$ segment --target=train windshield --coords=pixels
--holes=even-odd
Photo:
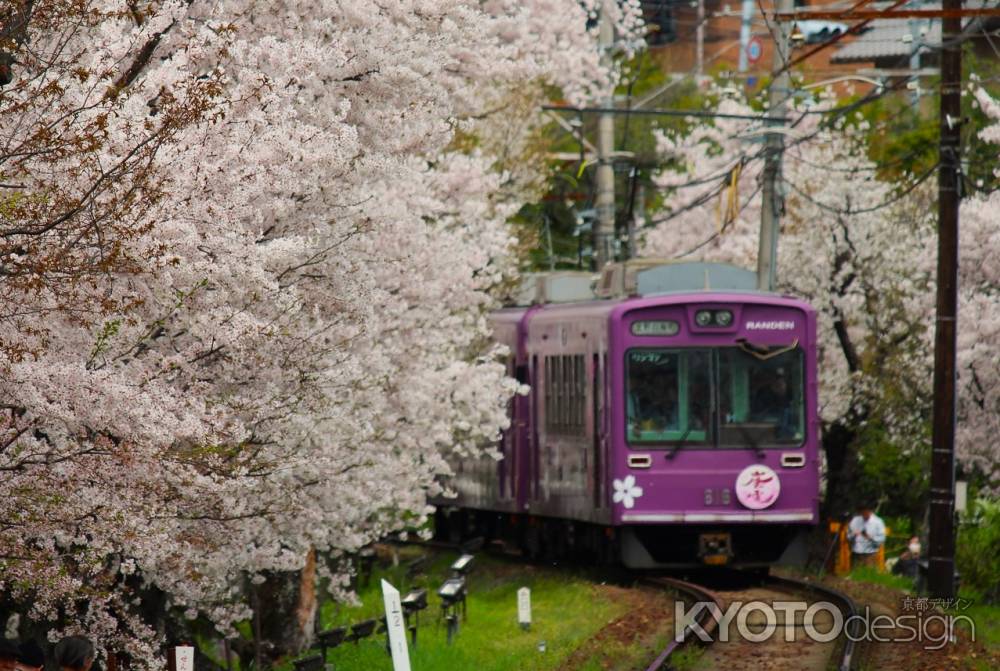
[[[764,358],[740,348],[719,348],[719,403],[720,409],[719,444],[723,447],[801,444],[804,438],[803,356],[801,349],[793,348]]]
[[[679,350],[641,349],[628,352],[626,408],[627,412],[628,440],[632,443],[704,443],[709,437],[711,394],[710,387],[711,356],[708,350]]]
[[[773,351],[758,348],[722,347],[713,349],[632,349],[627,352],[626,403],[627,437],[630,444],[648,446],[754,448],[800,445],[805,436],[803,353],[797,346]]]

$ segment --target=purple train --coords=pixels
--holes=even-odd
[[[509,372],[532,390],[510,402],[511,426],[498,446],[504,458],[455,463],[457,498],[438,501],[437,533],[453,540],[472,534],[515,542],[531,555],[590,557],[639,569],[714,564],[760,567],[786,559],[818,519],[819,489],[816,312],[800,299],[755,291],[755,276],[748,271],[720,264],[628,264],[609,265],[589,300],[589,279],[568,273],[537,277],[538,294],[531,305],[501,309],[491,315],[496,339],[510,347]]]

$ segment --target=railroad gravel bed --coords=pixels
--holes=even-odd
[[[777,628],[774,634],[765,641],[755,642],[744,640],[737,629],[736,618],[729,624],[728,641],[719,640],[707,647],[695,668],[700,670],[721,669],[728,671],[794,671],[825,670],[829,668],[831,658],[839,645],[835,642],[824,643],[813,641],[806,636],[801,624],[801,612],[797,615],[791,641],[786,641],[784,613],[777,612]],[[737,590],[715,590],[727,607],[733,602],[738,601],[746,603],[757,601],[768,603],[796,600],[804,598],[785,591],[764,586]],[[747,620],[748,628],[755,633],[762,631],[766,623],[763,615],[755,611]],[[821,631],[827,630],[833,620],[824,612],[816,621],[817,628]]]

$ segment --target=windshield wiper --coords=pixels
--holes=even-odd
[[[738,425],[738,428],[741,434],[744,439],[760,458],[766,457],[766,453],[757,443],[752,437],[752,435],[746,427],[742,425]]]
[[[744,338],[736,339],[736,341],[740,350],[756,358],[761,361],[765,361],[795,349],[798,345],[798,339],[793,339],[792,343],[788,345],[778,345],[774,346],[754,344]]]
[[[672,459],[682,446],[684,442],[687,438],[693,429],[693,425],[690,425],[685,431],[679,439],[674,444],[671,449],[666,455],[666,459]]]

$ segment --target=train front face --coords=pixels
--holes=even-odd
[[[819,433],[815,312],[802,301],[767,294],[673,294],[625,301],[611,316],[609,357],[611,416],[609,431],[612,518],[620,533],[623,562],[634,569],[711,564],[766,566],[791,553],[818,519]]]

